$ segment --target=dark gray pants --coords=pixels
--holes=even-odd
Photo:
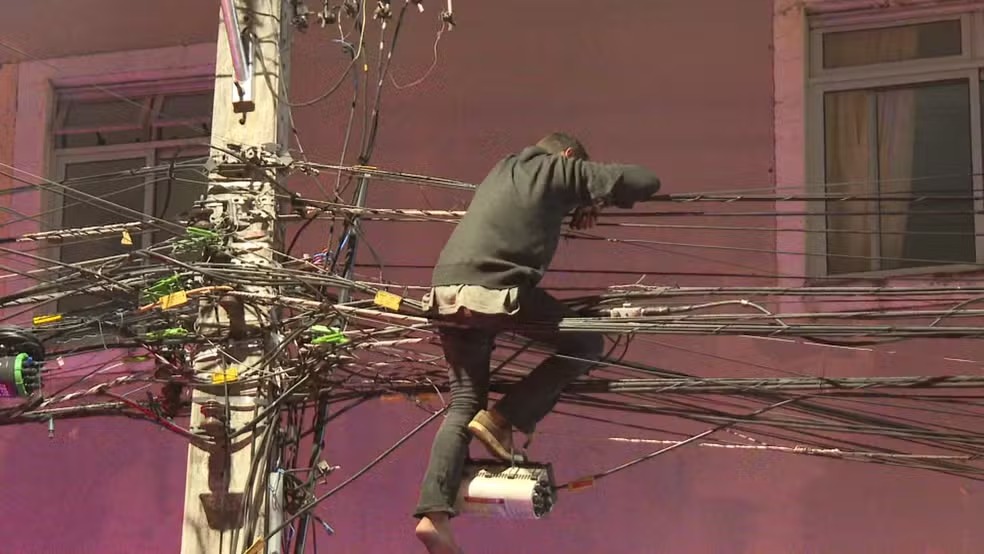
[[[536,424],[554,407],[564,387],[596,365],[589,361],[601,359],[604,343],[602,335],[589,333],[559,333],[555,326],[561,318],[575,316],[574,312],[540,288],[521,291],[518,314],[504,318],[476,315],[469,318],[469,328],[443,328],[440,333],[445,358],[449,369],[450,405],[434,440],[415,515],[419,517],[430,512],[446,512],[454,516],[454,507],[471,436],[465,428],[477,412],[487,406],[490,371],[490,359],[496,335],[504,328],[518,327],[515,332],[534,340],[538,346],[546,346],[560,355],[547,358],[522,380],[513,386],[496,404],[495,409],[520,431],[531,434]]]

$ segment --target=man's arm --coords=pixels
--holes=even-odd
[[[660,190],[661,182],[653,172],[643,166],[627,164],[607,164],[554,156],[552,172],[554,185],[562,188],[573,195],[576,203],[583,206],[613,205],[622,208],[632,208],[635,202],[643,201],[651,198]]]

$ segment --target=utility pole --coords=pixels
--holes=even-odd
[[[280,475],[271,476],[271,452],[275,453],[276,409],[263,411],[270,404],[273,379],[267,377],[269,362],[263,358],[279,340],[275,333],[277,313],[273,308],[246,304],[230,296],[201,303],[196,332],[209,338],[215,347],[198,352],[193,363],[197,383],[192,398],[191,429],[208,434],[215,446],[189,445],[181,552],[187,554],[280,554],[279,540],[261,544],[272,518],[275,526],[281,516],[282,492]],[[219,260],[249,268],[277,266],[274,250],[279,250],[283,232],[278,223],[275,182],[284,175],[275,158],[286,149],[289,126],[285,95],[290,47],[291,9],[288,0],[221,0],[217,48],[211,142],[213,159],[218,161],[210,170],[208,190],[195,226],[208,226],[221,237]],[[268,286],[249,286],[246,291],[276,295],[278,291]],[[260,414],[265,414],[262,422],[243,429]]]

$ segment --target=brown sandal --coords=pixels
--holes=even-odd
[[[499,425],[488,411],[480,410],[469,423],[467,427],[469,432],[483,444],[490,454],[505,461],[510,461],[514,459],[511,427],[505,428]]]

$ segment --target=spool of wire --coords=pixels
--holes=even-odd
[[[36,336],[24,329],[14,327],[2,326],[0,330],[0,397],[25,397],[41,390],[42,382],[41,372],[45,353],[43,346]]]
[[[28,396],[41,389],[41,364],[34,360],[28,353],[20,353],[16,355],[0,357],[0,397],[21,397]]]
[[[483,461],[466,461],[456,506],[459,512],[485,516],[512,519],[540,519],[551,511],[556,501],[556,496],[551,465],[545,464],[527,463],[512,465],[496,461]]]

